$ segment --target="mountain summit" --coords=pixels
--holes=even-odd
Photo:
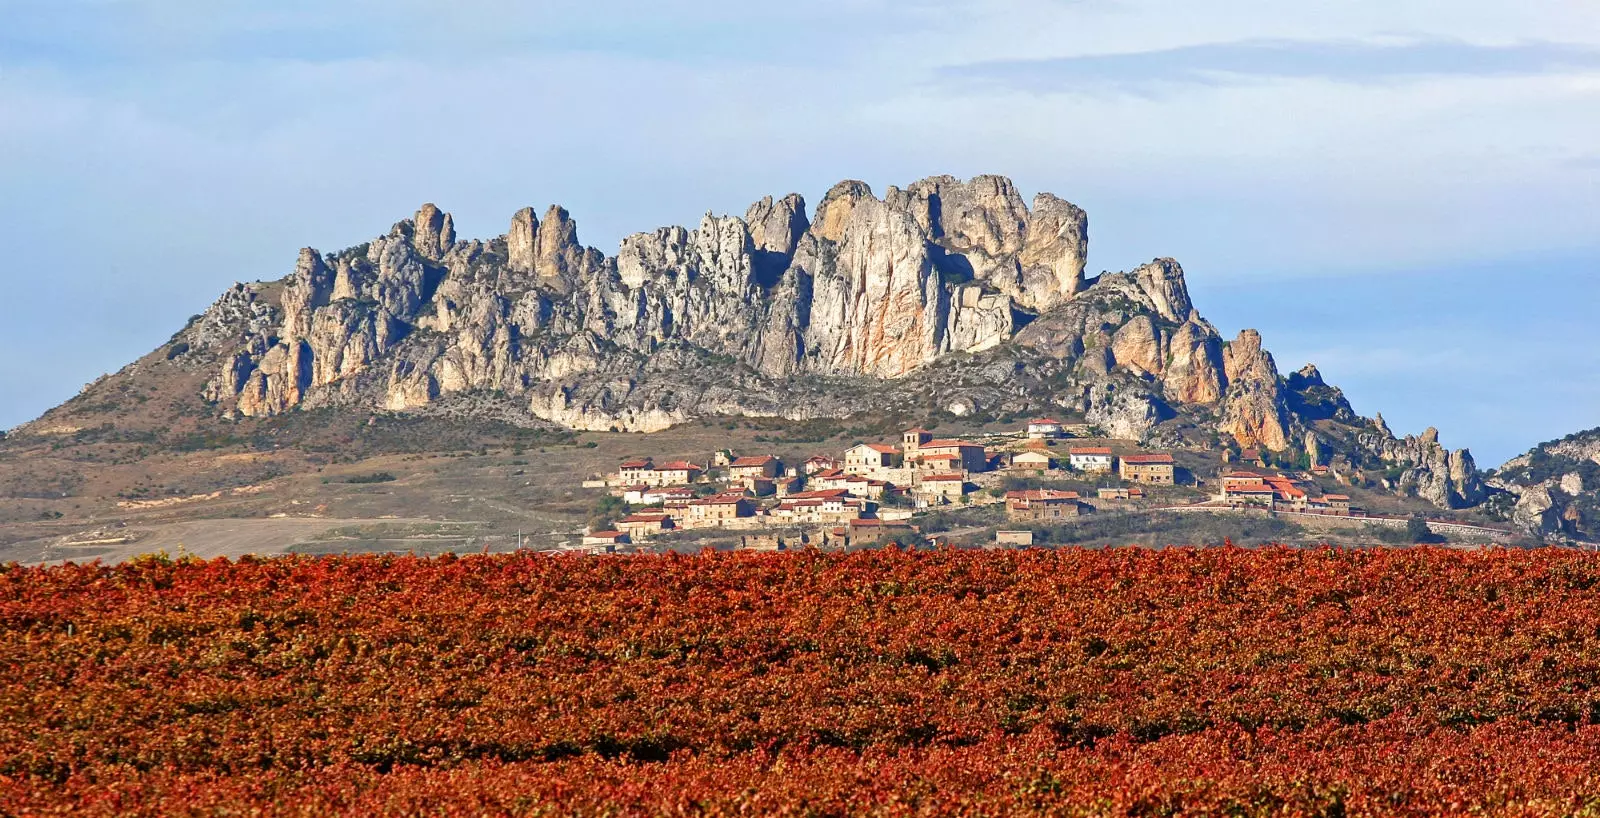
[[[218,423],[320,407],[414,413],[473,410],[583,430],[654,431],[704,416],[845,417],[869,410],[946,411],[961,415],[1050,411],[1073,415],[1115,437],[1172,440],[1237,451],[1254,449],[1347,472],[1386,468],[1388,488],[1448,507],[1476,504],[1484,492],[1469,453],[1440,447],[1435,434],[1396,440],[1380,419],[1361,419],[1311,365],[1285,378],[1253,329],[1225,342],[1193,306],[1178,262],[1161,258],[1131,271],[1087,276],[1088,218],[1082,209],[1049,193],[1026,204],[1008,178],[939,176],[875,196],[866,183],[845,180],[831,189],[812,213],[798,194],[763,198],[739,217],[706,215],[696,228],[668,227],[627,237],[614,257],[579,243],[576,223],[564,208],[517,211],[506,234],[486,241],[457,239],[451,216],[430,203],[371,242],[336,252],[301,251],[293,272],[280,282],[237,284],[155,353],[133,366],[143,374],[172,369]],[[100,387],[95,386],[31,426],[34,433],[56,427]]]

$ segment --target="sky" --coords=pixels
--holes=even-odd
[[[1399,434],[1436,426],[1447,446],[1469,446],[1490,467],[1541,441],[1600,425],[1600,377],[1589,306],[1600,291],[1600,3],[1584,0],[822,0],[799,4],[724,3],[717,0],[458,0],[448,3],[396,0],[0,0],[0,349],[0,429],[22,423],[160,343],[234,281],[278,278],[291,271],[299,246],[331,250],[365,241],[429,200],[452,212],[462,237],[501,235],[518,207],[563,203],[577,220],[581,240],[612,253],[625,234],[743,209],[761,196],[799,191],[813,204],[839,179],[862,178],[879,191],[931,175],[1007,174],[1027,194],[1050,190],[1091,213],[1090,269],[1126,269],[1158,256],[1181,260],[1199,309],[1226,335],[1256,327],[1286,373],[1311,360],[1366,414],[1380,411]]]

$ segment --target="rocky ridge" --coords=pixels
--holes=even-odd
[[[1076,415],[1115,437],[1150,441],[1184,425],[1238,448],[1258,448],[1351,469],[1381,464],[1397,472],[1391,488],[1450,508],[1474,504],[1484,492],[1468,452],[1443,450],[1434,434],[1396,439],[1380,421],[1360,418],[1311,366],[1285,378],[1253,329],[1227,341],[1195,310],[1179,263],[1162,258],[1130,271],[1087,276],[1088,221],[1083,209],[1046,192],[1026,203],[1008,178],[984,175],[967,181],[941,175],[875,196],[867,184],[848,180],[831,188],[812,212],[798,193],[757,201],[741,217],[706,215],[694,229],[674,226],[628,236],[613,257],[579,243],[576,223],[564,208],[518,210],[502,237],[459,240],[451,216],[430,203],[370,242],[333,253],[302,249],[292,272],[282,281],[236,285],[175,336],[159,364],[212,371],[202,394],[218,417],[268,417],[305,407],[348,406],[366,411],[430,412],[454,396],[479,395],[534,418],[581,430],[655,431],[702,416],[843,417],[859,412],[866,394],[877,408],[979,412],[1057,411]]]
[[[1488,476],[1487,485],[1495,494],[1487,501],[1490,508],[1525,531],[1572,542],[1600,543],[1600,428],[1579,432],[1559,440],[1546,442],[1507,462]]]

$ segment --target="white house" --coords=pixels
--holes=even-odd
[[[1078,471],[1096,473],[1106,473],[1112,471],[1114,459],[1111,449],[1107,447],[1092,447],[1088,448],[1072,448],[1069,452],[1069,461],[1072,468]]]
[[[1051,439],[1060,438],[1065,434],[1061,423],[1053,419],[1044,418],[1030,421],[1027,427],[1027,437],[1037,439]]]

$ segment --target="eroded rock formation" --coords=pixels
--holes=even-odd
[[[1316,422],[1366,425],[1311,366],[1284,379],[1253,329],[1228,342],[1195,310],[1179,263],[1163,258],[1129,271],[1086,277],[1087,217],[1081,209],[1046,192],[1027,204],[1007,178],[984,175],[965,182],[945,175],[890,189],[880,200],[864,182],[844,181],[830,189],[812,214],[799,194],[760,199],[740,217],[707,214],[695,228],[667,227],[626,237],[614,257],[580,244],[575,220],[561,207],[515,212],[505,235],[486,241],[457,239],[450,215],[429,204],[376,240],[333,254],[303,249],[293,272],[281,282],[236,286],[187,331],[188,344],[212,351],[220,362],[204,393],[224,413],[271,416],[300,406],[348,403],[396,411],[424,411],[451,396],[482,393],[517,404],[533,416],[575,428],[653,431],[703,415],[836,416],[860,410],[861,391],[893,392],[909,401],[921,383],[925,405],[1055,405],[1078,413],[1110,434],[1139,440],[1176,416],[1197,417],[1241,447],[1302,451],[1319,461],[1340,444]],[[1370,454],[1387,462],[1413,461],[1404,488],[1446,506],[1467,502],[1480,493],[1469,456],[1424,440],[1392,441],[1384,428]],[[937,373],[971,357],[978,366],[946,394]],[[1026,369],[1028,388],[1014,381]]]

